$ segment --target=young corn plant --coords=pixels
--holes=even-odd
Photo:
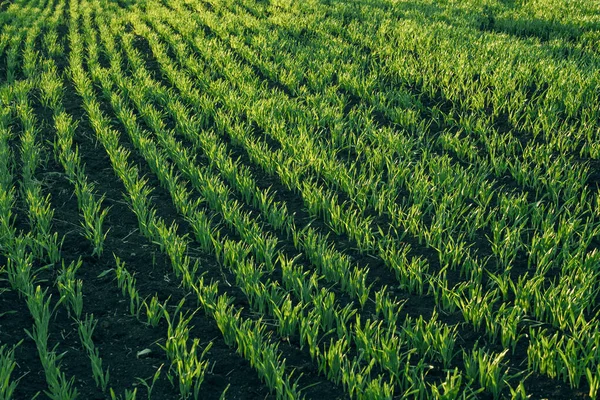
[[[30,294],[27,300],[27,305],[34,320],[34,325],[32,331],[26,330],[27,335],[35,342],[45,375],[49,390],[45,392],[48,397],[53,400],[64,400],[75,399],[78,393],[76,388],[74,388],[74,377],[68,380],[63,372],[61,372],[58,364],[62,355],[57,355],[54,350],[48,349],[49,323],[51,315],[50,308],[51,296],[46,297],[46,292],[37,286],[35,292]]]
[[[161,303],[156,295],[153,295],[149,302],[145,300],[142,303],[146,311],[147,324],[153,327],[157,327],[161,320],[165,315],[164,310],[166,309],[169,299],[167,299]]]
[[[34,258],[32,253],[27,252],[28,242],[29,242],[28,238],[19,236],[20,237],[14,237],[11,251],[13,256],[7,259],[6,270],[7,279],[12,289],[16,291],[21,296],[28,296],[34,292],[33,283],[35,279],[35,275],[33,269]]]
[[[75,279],[75,274],[82,264],[82,260],[80,258],[77,262],[73,261],[67,267],[63,261],[62,263],[62,268],[57,280],[57,285],[61,298],[61,302],[66,302],[69,313],[73,312],[75,318],[80,320],[83,307],[83,298],[82,289],[83,281]]]
[[[109,393],[110,391],[110,399],[113,400],[136,400],[137,398],[137,389],[139,388],[135,388],[132,390],[125,389],[123,397],[117,395],[113,389],[114,388],[110,388]]]
[[[434,398],[441,400],[450,400],[458,398],[461,392],[462,388],[462,379],[463,377],[456,367],[452,372],[447,370],[446,375],[446,379],[439,386],[431,385],[431,392]]]
[[[480,348],[474,347],[471,353],[463,353],[466,375],[471,382],[478,382],[481,388],[490,393],[494,399],[499,399],[502,392],[505,388],[509,386],[509,381],[521,374],[508,375],[509,369],[503,369],[502,360],[509,350],[507,349],[497,354],[491,354]]]
[[[279,305],[273,304],[272,308],[279,323],[277,327],[277,331],[281,337],[289,337],[296,332],[299,323],[299,319],[302,318],[303,312],[303,308],[307,305],[303,304],[298,304],[294,306],[289,296]],[[274,302],[270,298],[269,301]]]
[[[137,290],[135,277],[126,269],[125,264],[116,255],[115,258],[116,265],[115,272],[118,286],[121,290],[123,296],[128,295],[130,300],[130,304],[129,308],[131,316],[139,316],[140,306],[141,299]]]
[[[98,349],[95,346],[92,339],[93,332],[96,326],[97,322],[91,314],[83,320],[78,320],[78,331],[80,340],[90,359],[92,368],[92,372],[96,385],[104,392],[106,392],[109,380],[109,368],[104,372],[102,368],[102,360],[100,357]]]
[[[589,387],[588,395],[593,399],[597,399],[600,392],[600,365],[599,363],[595,369],[586,368],[586,376]]]
[[[186,317],[180,312],[178,316],[176,315],[171,319],[168,313],[164,311],[168,326],[168,330],[167,339],[163,348],[166,352],[167,356],[171,361],[171,366],[170,370],[173,370],[177,378],[180,392],[182,398],[187,399],[192,397],[197,400],[200,394],[200,387],[203,382],[209,363],[205,358],[212,345],[211,341],[199,355],[200,344],[200,340],[194,337],[190,349],[188,345],[190,329],[189,324],[195,313],[193,313]],[[175,318],[177,318],[177,323],[175,326]]]
[[[93,247],[92,256],[96,255],[98,257],[102,256],[104,242],[109,231],[103,231],[104,221],[109,212],[109,208],[102,208],[102,204],[104,196],[97,200],[93,196],[93,187],[85,182],[81,185],[78,181],[75,185],[75,191],[84,218],[81,222],[84,232],[84,237],[92,243]]]
[[[151,400],[154,387],[161,374],[164,364],[161,364],[157,369],[153,376],[150,384],[146,381],[149,379],[136,378],[139,383],[146,388],[147,392],[147,400]]]
[[[14,356],[14,351],[22,342],[22,340],[10,349],[6,345],[0,346],[0,399],[6,400],[11,399],[19,383],[20,379],[15,380],[11,380],[11,375],[17,365]]]

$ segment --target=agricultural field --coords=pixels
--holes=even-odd
[[[600,390],[600,1],[582,0],[11,0],[0,3],[0,399],[529,399],[596,399]]]

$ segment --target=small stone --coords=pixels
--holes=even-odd
[[[144,358],[149,356],[152,352],[153,351],[147,348],[138,352],[137,353],[137,358]]]

